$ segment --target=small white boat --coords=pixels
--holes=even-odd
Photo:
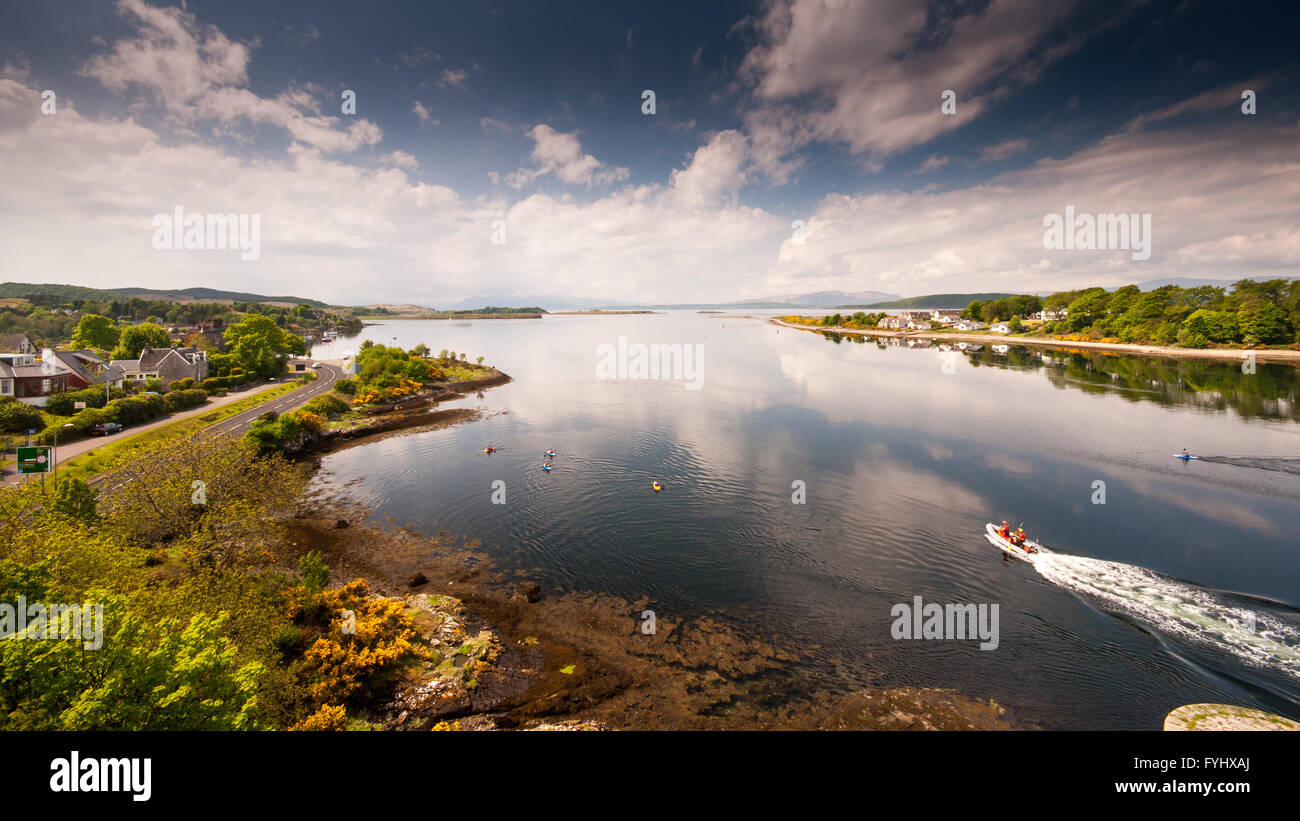
[[[986,536],[990,542],[1008,554],[1025,561],[1029,561],[1029,556],[1044,551],[1043,547],[1034,540],[1027,539],[1023,545],[1016,545],[998,534],[998,527],[992,523],[986,523]]]

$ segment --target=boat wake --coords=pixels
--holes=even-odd
[[[1121,612],[1152,628],[1232,655],[1253,666],[1281,671],[1300,679],[1300,626],[1283,622],[1278,615],[1250,605],[1254,600],[1185,583],[1133,565],[1045,551],[1027,558],[1043,577],[1059,586],[1100,603],[1104,609]]]
[[[1300,475],[1300,458],[1290,457],[1238,457],[1216,456],[1200,456],[1199,461],[1233,465],[1242,467],[1286,473],[1293,475]]]

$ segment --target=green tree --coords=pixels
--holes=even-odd
[[[155,324],[146,322],[138,325],[129,326],[121,331],[117,347],[112,351],[112,358],[122,360],[137,359],[144,347],[157,348],[166,348],[170,346],[170,338],[165,329]]]
[[[97,517],[97,508],[98,492],[81,479],[59,479],[52,509],[58,514],[85,521],[94,521]]]
[[[72,344],[74,348],[85,348],[99,350],[112,350],[117,346],[120,334],[113,320],[107,317],[96,314],[85,314],[80,319],[72,338]]]
[[[1237,318],[1244,340],[1249,344],[1277,344],[1291,341],[1294,330],[1285,311],[1280,307],[1259,298],[1249,302],[1238,311]]]
[[[301,344],[301,338],[288,334],[271,319],[263,315],[247,314],[240,322],[233,324],[226,329],[224,339],[235,362],[245,370],[263,377],[273,376],[283,371],[282,356],[292,353],[295,348],[294,338]]]

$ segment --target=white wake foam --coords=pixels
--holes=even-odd
[[[1300,678],[1300,631],[1265,613],[1229,603],[1221,594],[1161,576],[1151,571],[1131,565],[1045,551],[1027,558],[1042,576],[1065,589],[1097,599],[1109,606],[1120,610],[1153,628],[1217,648],[1256,666],[1281,670]]]

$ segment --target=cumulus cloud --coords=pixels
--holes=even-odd
[[[580,142],[576,135],[559,132],[545,124],[539,124],[526,133],[535,143],[530,156],[536,166],[532,168],[522,168],[504,177],[507,184],[517,189],[545,175],[552,174],[564,183],[584,185],[603,184],[625,180],[629,175],[629,169],[604,165],[592,155],[583,153]]]
[[[301,90],[291,89],[267,99],[245,88],[252,45],[234,41],[213,26],[200,24],[194,15],[178,8],[155,8],[140,0],[118,0],[118,12],[135,22],[137,36],[117,41],[109,51],[93,56],[81,69],[81,73],[99,81],[105,88],[119,93],[135,87],[154,99],[172,116],[184,123],[215,119],[228,128],[242,121],[271,124],[284,130],[291,139],[331,152],[349,151],[379,142],[382,132],[376,124],[366,119],[352,119],[347,125],[341,117],[320,115],[318,104]]]
[[[1290,127],[1264,128],[1236,123],[1203,132],[1118,133],[1061,160],[1044,160],[1027,169],[1005,173],[977,186],[944,191],[890,192],[824,198],[807,221],[806,242],[782,245],[778,291],[869,288],[905,293],[1063,288],[1097,284],[1112,286],[1171,275],[1231,279],[1244,274],[1295,275],[1300,258],[1300,234],[1292,217],[1300,207],[1300,162],[1293,149],[1300,131]],[[1043,217],[1050,213],[1062,214],[1068,205],[1078,213],[1151,213],[1153,226],[1153,254],[1146,262],[1133,261],[1128,251],[1053,251],[1043,248]]]
[[[748,115],[747,130],[755,145],[754,162],[776,182],[784,182],[799,162],[787,156],[813,141],[844,143],[853,154],[890,155],[929,141],[977,118],[993,102],[1036,78],[1045,66],[1077,47],[1085,35],[1060,36],[1077,2],[1040,3],[1033,0],[992,0],[984,9],[968,6],[937,9],[906,0],[879,0],[875,2],[828,2],[824,0],[774,0],[755,24],[761,41],[745,57],[741,75],[754,84],[755,109]],[[940,111],[940,94],[949,88],[957,94],[956,113],[947,116]]]
[[[430,113],[426,107],[418,100],[413,102],[412,111],[423,124],[438,125],[438,121],[432,118]]]
[[[714,207],[723,203],[734,204],[740,188],[745,184],[746,178],[743,168],[747,157],[747,140],[738,131],[728,130],[714,135],[707,144],[697,150],[686,168],[672,171],[669,182],[681,204],[688,208]]]

